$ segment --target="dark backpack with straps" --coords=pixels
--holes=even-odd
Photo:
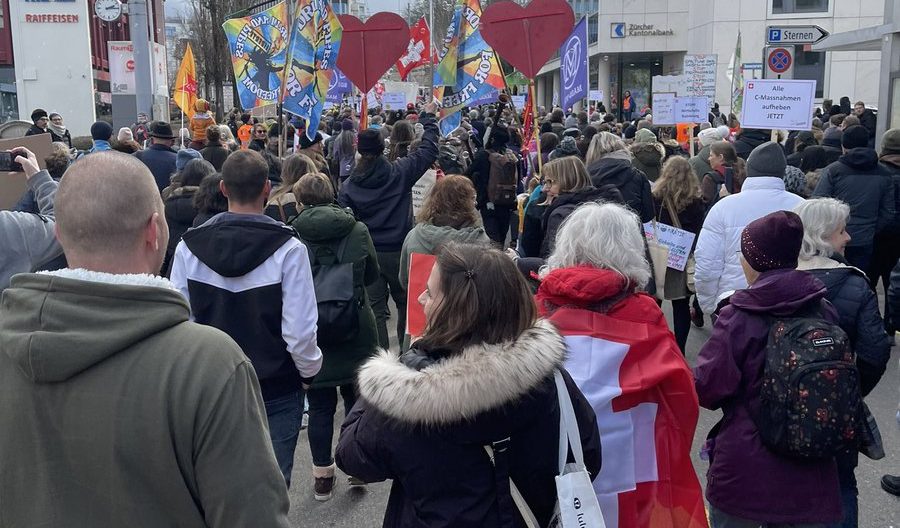
[[[308,250],[312,271],[318,313],[317,340],[319,344],[337,344],[355,339],[359,332],[359,309],[360,301],[354,293],[354,262],[342,262],[350,235],[348,233],[337,246],[324,244],[312,244],[304,240]]]
[[[830,457],[843,450],[857,446],[857,433],[862,402],[856,359],[847,334],[837,325],[824,320],[818,313],[806,313],[791,317],[769,318],[770,328],[760,397],[760,410],[754,420],[758,428],[762,442],[770,449],[782,455],[809,459]]]

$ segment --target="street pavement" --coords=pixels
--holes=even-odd
[[[334,497],[329,501],[321,503],[313,499],[311,468],[312,464],[306,434],[303,430],[297,449],[290,493],[291,504],[290,519],[295,527],[375,528],[381,526],[390,488],[390,482],[371,484],[364,489],[350,489],[345,476],[339,471]],[[884,473],[900,474],[900,429],[896,420],[900,380],[898,365],[900,358],[900,347],[894,346],[887,372],[879,384],[866,400],[879,425],[885,445],[886,457],[876,462],[860,455],[860,464],[856,472],[859,490],[859,528],[900,528],[900,498],[888,494],[880,488],[880,478]],[[721,416],[721,412],[702,409],[692,450],[692,457],[702,485],[706,483],[705,476],[708,463],[699,459],[699,450],[708,432]],[[707,318],[705,328],[692,327],[688,342],[688,362],[693,367],[700,349],[709,337],[711,328]],[[342,418],[342,405],[338,405],[338,414],[335,420],[335,445]],[[670,303],[664,303],[664,311],[671,322]],[[387,328],[395,328],[392,323]]]

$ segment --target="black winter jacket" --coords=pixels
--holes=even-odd
[[[819,181],[813,194],[814,197],[833,197],[850,205],[851,212],[847,227],[851,239],[848,245],[854,247],[872,245],[877,232],[889,226],[895,215],[893,184],[890,176],[885,168],[879,164],[876,152],[872,149],[861,147],[850,150],[836,162],[823,169]]]
[[[509,477],[514,481],[542,527],[548,524],[556,499],[555,477],[558,473],[559,409],[553,375],[562,365],[566,351],[565,342],[550,322],[541,320],[513,341],[500,344],[474,346],[450,356],[445,351],[416,347],[399,359],[386,351],[368,361],[359,372],[358,382],[361,399],[344,422],[335,456],[338,468],[367,482],[394,480],[382,526],[412,528],[511,528],[525,526],[509,494]],[[601,460],[599,431],[593,409],[567,373],[562,371],[581,433],[585,464],[593,479],[599,473]],[[508,438],[507,449],[498,455],[495,468],[483,447]]]
[[[650,183],[642,172],[634,167],[630,161],[617,157],[614,153],[592,163],[588,168],[593,186],[599,189],[610,184],[618,188],[621,193],[626,205],[639,215],[642,222],[647,222],[653,219],[654,211]]]
[[[900,237],[900,154],[888,154],[880,157],[880,161],[882,166],[890,176],[893,186],[894,217],[885,229],[885,232],[895,237]]]
[[[224,162],[231,152],[227,147],[218,142],[209,142],[206,147],[200,151],[201,155],[206,161],[210,162],[217,171],[221,171],[221,168]]]
[[[341,206],[351,208],[359,220],[367,225],[377,252],[399,252],[407,234],[412,226],[412,212],[411,196],[412,188],[421,176],[432,166],[438,155],[438,129],[434,114],[421,114],[419,121],[424,126],[424,134],[418,148],[408,156],[389,163],[382,155],[366,168],[357,163],[353,173],[346,179],[341,187],[338,199]]]
[[[806,271],[820,280],[827,288],[826,297],[838,313],[840,326],[848,335],[857,357],[862,393],[865,396],[873,389],[884,373],[890,357],[891,342],[884,328],[884,323],[879,311],[877,298],[871,289],[864,273],[856,268],[847,266],[839,255],[835,255],[830,259],[816,256],[809,260],[801,260],[798,269]]]
[[[888,295],[886,300],[890,307],[890,312],[893,319],[892,323],[894,328],[900,328],[900,261],[893,269],[890,276],[890,285]]]
[[[137,152],[133,155],[141,160],[149,169],[153,175],[160,192],[170,184],[170,179],[176,168],[176,162],[177,154],[175,150],[170,147],[159,144],[154,144],[145,149]]]
[[[165,258],[166,262],[163,266],[163,272],[167,277],[171,264],[171,259],[179,242],[186,231],[192,227],[197,212],[193,205],[193,199],[198,189],[195,185],[176,188],[165,202],[164,207],[166,220],[169,227],[169,239]]]
[[[475,155],[469,168],[467,174],[472,181],[476,191],[476,201],[478,209],[484,209],[487,205],[488,201],[488,191],[490,172],[490,153],[514,152],[505,146],[501,149],[492,148],[479,150]],[[522,191],[520,178],[517,178],[517,192]]]
[[[771,133],[769,130],[753,129],[744,129],[734,143],[734,146],[737,156],[745,160],[747,160],[753,149],[762,144],[771,140]]]
[[[555,246],[555,241],[558,230],[563,221],[579,206],[588,202],[612,202],[625,205],[621,192],[613,185],[606,185],[599,189],[592,187],[576,192],[559,194],[545,210],[542,219],[542,238],[540,256],[544,259],[548,258]]]

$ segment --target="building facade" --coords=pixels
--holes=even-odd
[[[648,105],[653,88],[653,76],[681,74],[685,54],[716,54],[716,98],[724,112],[729,110],[732,86],[727,72],[740,34],[741,40],[741,61],[745,77],[762,76],[766,42],[766,28],[771,25],[817,25],[830,33],[840,32],[882,24],[885,0],[601,0],[594,3],[595,17],[599,6],[596,37],[590,34],[589,59],[590,90],[603,90],[603,101],[607,109],[616,108],[625,90],[632,92],[639,109]],[[880,52],[814,52],[809,45],[790,46],[793,53],[793,79],[817,79],[817,99],[847,97],[874,105],[878,98],[878,84],[871,81],[879,75]],[[559,95],[559,59],[554,59],[542,69],[536,83],[539,104],[549,107]],[[570,0],[576,13],[579,8],[578,0]]]

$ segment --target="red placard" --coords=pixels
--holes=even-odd
[[[407,319],[406,332],[413,338],[422,337],[426,324],[424,310],[418,299],[425,290],[429,276],[436,261],[436,256],[416,253],[411,253],[410,258],[410,264],[407,297]]]
[[[572,32],[574,24],[574,13],[566,0],[532,0],[527,6],[523,7],[511,1],[506,0],[492,4],[484,10],[481,20],[481,33],[485,41],[503,58],[510,63],[527,78],[534,79],[538,72]]]
[[[397,14],[388,12],[378,12],[364,23],[352,15],[338,15],[343,29],[343,33],[337,66],[357,87],[364,94],[369,91],[384,73],[406,52],[409,41],[409,27],[405,20]]]

